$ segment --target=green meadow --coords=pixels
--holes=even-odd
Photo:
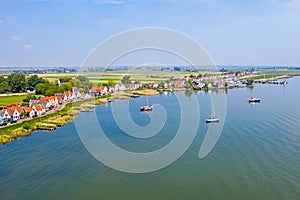
[[[126,75],[130,75],[130,80],[133,82],[138,81],[141,83],[159,83],[168,80],[173,77],[174,78],[182,78],[191,74],[196,75],[200,74],[199,73],[187,72],[182,72],[166,71],[168,72],[160,71],[140,70],[136,70],[132,71],[128,70],[129,71],[116,71],[94,72],[90,72],[68,73],[57,73],[39,74],[40,77],[47,79],[52,82],[56,82],[59,78],[64,77],[70,77],[74,78],[77,76],[82,75],[87,77],[93,83],[98,84],[107,83],[108,81],[112,81],[117,84],[121,82],[122,77]],[[202,74],[212,74],[212,72],[199,72]]]
[[[0,107],[1,107],[12,104],[17,103],[21,103],[26,96],[27,95],[14,95],[12,96],[0,96]]]

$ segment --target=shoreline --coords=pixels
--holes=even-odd
[[[85,110],[88,110],[94,108],[100,104],[107,103],[106,97],[91,98],[83,100],[70,103],[70,102],[63,105],[61,109],[45,115],[9,125],[10,126],[0,127],[0,145],[4,145],[20,137],[25,137],[30,135],[35,132],[33,131],[40,130],[55,131],[57,127],[61,127],[65,126],[68,122],[72,122],[76,116]]]
[[[34,131],[38,130],[42,130],[55,131],[57,127],[62,127],[68,123],[73,121],[76,116],[82,112],[89,112],[96,107],[101,104],[105,104],[109,101],[106,99],[110,99],[110,101],[114,101],[117,99],[130,99],[132,95],[143,96],[154,96],[158,95],[162,92],[166,92],[193,91],[201,91],[202,90],[191,90],[190,88],[179,88],[169,89],[160,88],[156,89],[144,89],[140,90],[120,91],[110,94],[102,96],[68,103],[64,104],[60,110],[55,110],[54,112],[35,118],[30,119],[4,127],[0,127],[0,146],[8,143],[20,137],[25,137],[31,135]],[[238,87],[225,87],[211,88],[203,89],[202,91],[225,89],[235,89],[249,87],[255,87],[253,86],[242,86]]]

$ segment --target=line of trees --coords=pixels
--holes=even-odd
[[[24,74],[12,74],[5,78],[4,76],[0,76],[0,93],[4,93],[11,92],[15,93],[24,92],[28,90],[33,91],[35,90],[36,94],[39,94],[47,96],[51,96],[57,93],[61,93],[65,91],[69,91],[72,90],[72,87],[75,86],[79,88],[83,91],[88,91],[92,86],[87,77],[83,76],[78,76],[74,79],[67,77],[62,77],[58,80],[61,84],[56,83],[52,83],[47,80],[37,76],[38,75],[33,75],[26,78]]]

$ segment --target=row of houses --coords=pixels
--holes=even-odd
[[[14,104],[4,107],[0,112],[0,125],[4,125],[3,124],[8,122],[13,123],[19,121],[20,119],[37,117],[43,115],[47,114],[50,110],[57,108],[60,105],[64,103],[71,102],[89,97],[89,94],[87,94],[83,92],[79,92],[78,88],[73,86],[72,91],[67,91],[62,94],[58,94],[54,96],[46,97],[42,96],[37,99],[31,99],[29,102],[29,107],[21,106],[18,104]]]
[[[108,86],[92,87],[90,90],[90,95],[93,96],[100,96],[105,95],[109,93],[113,93],[117,91],[134,90],[141,88],[144,85],[140,84],[117,84],[114,86]]]
[[[30,117],[30,118],[46,114],[46,110],[44,106],[42,104],[38,104],[31,107],[25,107],[18,105],[15,104],[4,108],[3,108],[1,112],[0,113],[0,125],[2,125],[7,122],[13,123],[18,121],[21,119],[25,118]]]

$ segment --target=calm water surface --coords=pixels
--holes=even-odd
[[[300,90],[300,77],[289,79],[287,87],[276,85],[258,85],[253,89],[244,88],[228,90],[227,95],[227,113],[226,120],[222,134],[215,147],[209,155],[203,159],[198,159],[198,153],[207,129],[204,119],[210,115],[210,97],[208,93],[201,92],[192,94],[197,96],[200,103],[201,121],[197,136],[188,151],[178,160],[166,168],[155,172],[144,174],[130,174],[117,171],[107,167],[92,157],[82,144],[76,131],[74,123],[70,123],[53,133],[42,131],[36,132],[29,137],[22,138],[0,147],[0,199],[146,199],[290,199],[298,199],[300,195]],[[165,126],[157,136],[147,139],[138,139],[130,137],[123,133],[114,122],[111,110],[111,105],[97,107],[96,111],[99,121],[105,132],[112,142],[125,149],[138,152],[148,152],[162,147],[171,141],[179,126],[180,112],[176,98],[174,94],[149,97],[149,104],[159,103],[166,108],[168,116]],[[130,111],[135,122],[140,125],[147,125],[150,121],[149,116],[138,111],[138,107],[145,104],[145,97],[130,100]],[[250,105],[246,100],[251,96],[259,97],[263,100],[260,104]],[[91,113],[81,113],[80,117],[86,116],[87,122]]]

